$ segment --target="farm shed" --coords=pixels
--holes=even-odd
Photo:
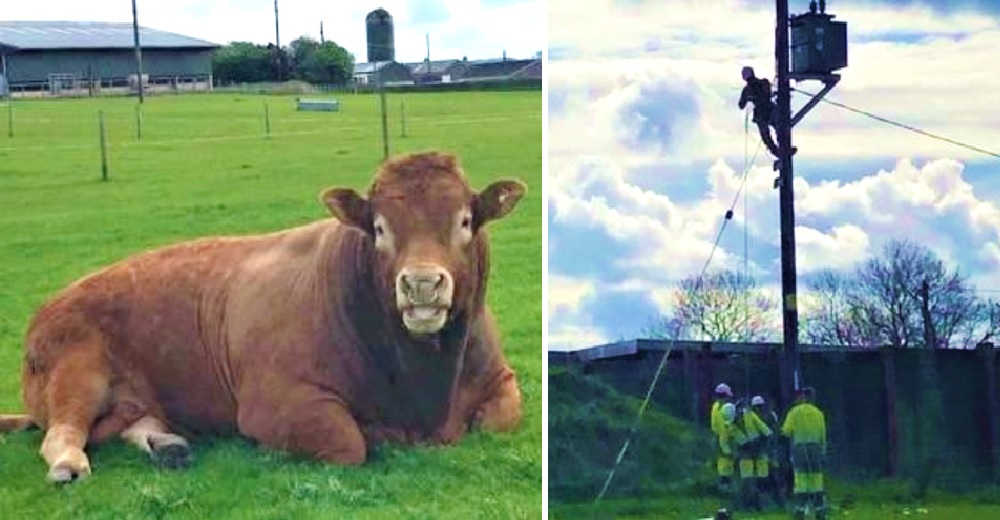
[[[461,80],[464,76],[468,68],[468,64],[467,60],[449,59],[451,60],[440,60],[432,61],[426,60],[421,62],[409,63],[407,65],[410,69],[416,82],[419,83],[431,83],[440,82],[447,83]]]
[[[410,70],[406,65],[393,61],[380,61],[378,62],[368,62],[355,64],[353,73],[353,77],[356,83],[361,84],[377,84],[380,78],[380,74],[386,85],[392,85],[413,84],[413,76]]]
[[[496,59],[469,61],[467,70],[463,80],[468,81],[506,80],[507,79],[541,77],[541,60],[517,60],[502,58],[504,59]]]
[[[135,89],[137,82],[132,23],[90,22],[0,21],[0,54],[5,62],[10,89],[15,93],[83,94],[106,89]],[[219,45],[199,39],[141,26],[140,35],[144,81],[150,89],[187,90],[210,90],[212,81],[212,53]]]

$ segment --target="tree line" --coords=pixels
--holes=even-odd
[[[892,241],[885,245],[880,254],[860,263],[848,271],[824,271],[808,280],[806,294],[800,294],[800,339],[810,343],[856,347],[937,348],[971,348],[982,342],[992,340],[1000,331],[1000,306],[996,300],[979,298],[973,284],[956,270],[949,269],[942,260],[927,248],[909,241]],[[643,332],[650,337],[744,342],[781,341],[781,310],[779,301],[759,289],[754,278],[731,270],[723,270],[681,280],[672,292],[672,312],[659,318]]]
[[[249,42],[232,42],[216,50],[213,59],[213,74],[215,79],[223,83],[278,81],[293,79],[320,84],[345,84],[352,78],[355,60],[354,56],[345,49],[332,41],[321,42],[303,35],[285,47],[277,48],[272,44],[262,45]]]

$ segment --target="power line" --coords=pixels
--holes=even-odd
[[[994,152],[972,145],[929,132],[919,128],[882,117],[867,111],[851,107],[845,104],[830,100],[826,98],[820,98],[821,102],[827,103],[849,111],[863,115],[872,119],[938,140],[946,142],[974,151],[1000,159],[1000,153]],[[790,89],[794,91],[808,96],[812,98],[816,98],[815,94],[794,88]]]

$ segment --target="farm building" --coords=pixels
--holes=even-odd
[[[359,84],[377,84],[379,80],[379,73],[386,85],[398,85],[411,84],[414,82],[412,74],[410,70],[406,65],[393,61],[381,61],[377,62],[356,63],[354,67],[353,76],[354,81]]]
[[[541,65],[541,61],[533,59],[523,60],[504,59],[477,60],[468,62],[469,66],[465,78],[466,81],[484,81],[493,80],[516,79],[520,77],[523,73],[533,69],[537,69],[540,79]]]
[[[447,83],[457,81],[462,79],[468,69],[468,64],[467,60],[448,59],[450,60],[438,60],[434,61],[426,60],[419,62],[406,64],[410,69],[416,83],[431,83],[438,82]]]
[[[458,59],[416,62],[407,64],[416,83],[440,83],[519,80],[541,80],[542,74],[542,63],[540,59],[517,60],[503,58],[497,59],[475,60]]]
[[[15,93],[47,93],[55,95],[76,95],[109,89],[125,91],[136,88],[137,82],[132,23],[74,22],[0,21],[0,52],[11,91]],[[141,27],[140,32],[143,78],[149,89],[206,90],[212,87],[212,53],[219,45],[199,39],[149,28]]]

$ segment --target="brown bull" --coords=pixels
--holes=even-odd
[[[86,477],[91,470],[84,446],[118,434],[147,452],[155,462],[170,467],[187,465],[190,451],[181,433],[239,433],[269,447],[301,453],[336,464],[364,463],[369,445],[386,440],[408,443],[455,443],[472,425],[499,432],[516,428],[521,416],[521,394],[503,352],[485,298],[489,268],[489,250],[484,225],[509,213],[526,190],[520,181],[502,180],[475,194],[453,156],[433,152],[393,158],[380,168],[366,198],[347,188],[326,189],[321,198],[335,218],[272,234],[198,240],[137,255],[75,282],[39,309],[27,332],[23,373],[23,394],[27,415],[0,416],[0,429],[17,429],[35,424],[46,430],[40,453],[49,465],[48,479],[61,482]]]

